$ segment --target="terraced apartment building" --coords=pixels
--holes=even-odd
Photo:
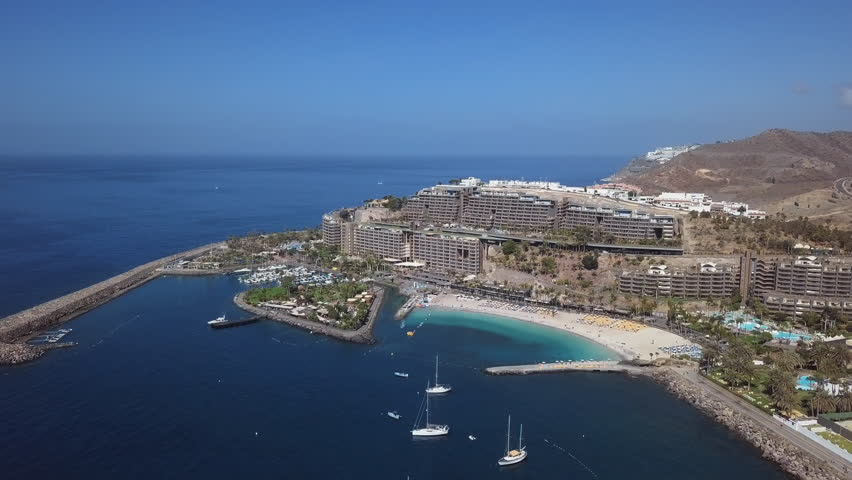
[[[459,223],[467,227],[491,229],[496,228],[514,231],[545,231],[553,229],[556,224],[557,202],[547,199],[543,199],[535,195],[525,194],[517,192],[497,190],[476,190],[469,194],[464,201],[461,218]]]
[[[761,299],[770,311],[799,316],[807,311],[820,312],[827,307],[839,309],[845,313],[852,313],[852,262],[844,258],[805,256],[791,258],[753,258],[749,263],[750,272],[748,289],[751,294]]]
[[[677,219],[670,215],[657,215],[625,209],[580,204],[570,201],[558,192],[548,192],[549,198],[526,192],[502,188],[492,188],[473,186],[438,185],[420,190],[416,195],[409,199],[404,209],[405,219],[415,225],[444,225],[448,224],[489,230],[493,228],[509,231],[542,232],[558,228],[565,229],[585,227],[592,231],[622,239],[640,240],[645,239],[673,239],[678,233]]]
[[[689,269],[670,269],[665,265],[653,265],[644,271],[623,271],[618,278],[619,291],[624,294],[643,296],[684,298],[720,298],[729,297],[739,288],[739,268],[735,266],[719,266],[715,263],[706,262]]]
[[[625,209],[584,205],[564,201],[560,206],[559,217],[559,228],[568,229],[579,227],[585,227],[593,231],[598,231],[604,234],[609,234],[617,238],[636,240],[647,239],[671,239],[675,237],[678,228],[676,218],[668,215],[657,215]]]
[[[340,247],[342,253],[348,255],[377,257],[391,263],[414,262],[429,270],[471,273],[479,273],[482,267],[483,249],[479,236],[454,234],[432,231],[417,231],[402,225],[367,223],[356,223],[352,220],[343,220],[338,211],[324,215],[322,228],[323,242]]]

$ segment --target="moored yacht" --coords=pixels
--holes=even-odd
[[[214,320],[208,321],[208,325],[212,326],[222,324],[227,322],[225,315],[223,313],[223,315],[219,317]]]
[[[509,414],[507,429],[507,438],[506,451],[505,455],[497,461],[499,466],[506,466],[519,463],[527,457],[526,447],[522,444],[523,425],[521,424],[520,429],[519,444],[518,449],[510,450],[510,439],[511,417]]]
[[[436,353],[436,364],[435,381],[435,385],[426,389],[426,394],[441,394],[450,392],[453,388],[449,385],[443,385],[438,383],[438,356]]]
[[[439,425],[430,423],[429,402],[429,396],[427,393],[421,405],[421,408],[414,425],[414,428],[411,432],[414,437],[427,437],[448,435],[449,431],[449,425]],[[422,428],[417,428],[423,416],[424,409],[423,408],[425,404],[425,426]],[[428,389],[428,382],[427,384],[427,391]]]

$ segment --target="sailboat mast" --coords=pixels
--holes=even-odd
[[[511,419],[511,415],[508,416],[507,431],[507,438],[506,455],[508,456],[510,449],[510,433]]]
[[[523,444],[522,440],[523,432],[523,424],[520,425],[519,445],[519,450],[523,449]]]
[[[436,353],[436,364],[435,383],[437,387],[438,385],[438,356]]]
[[[425,410],[426,414],[426,428],[429,428],[430,423],[429,418],[429,396],[427,392],[426,394],[426,406]],[[427,390],[428,388],[428,381],[427,383]]]

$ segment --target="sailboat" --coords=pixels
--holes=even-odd
[[[429,410],[429,395],[424,395],[425,398],[421,404],[421,408],[415,421],[414,427],[411,432],[414,437],[426,437],[447,435],[449,432],[449,425],[438,425],[430,423]],[[423,428],[417,428],[423,415],[423,408],[425,404],[425,411],[426,423]],[[427,392],[428,390],[428,381],[427,383]]]
[[[499,466],[506,466],[519,463],[527,457],[527,452],[522,442],[523,426],[521,423],[520,429],[519,444],[518,449],[510,450],[510,439],[511,417],[509,414],[507,429],[507,438],[506,451],[505,455],[497,461]]]
[[[436,363],[435,384],[434,386],[426,389],[426,394],[440,394],[450,392],[452,388],[450,385],[442,385],[438,383],[438,356],[436,353]]]

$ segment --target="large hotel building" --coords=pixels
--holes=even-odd
[[[487,188],[471,186],[438,185],[421,190],[407,202],[404,208],[405,219],[413,225],[460,225],[471,228],[490,229],[494,228],[510,231],[544,232],[555,229],[566,229],[585,227],[592,231],[622,239],[638,240],[649,239],[673,239],[678,232],[677,218],[670,215],[657,215],[625,209],[578,204],[557,193],[550,194],[556,198],[544,198],[535,194],[501,188]]]
[[[678,225],[675,217],[667,215],[654,215],[630,210],[582,205],[569,201],[558,194],[548,193],[556,198],[546,198],[530,193],[502,188],[489,188],[476,185],[438,185],[421,190],[406,202],[402,212],[402,220],[395,223],[361,223],[353,221],[352,210],[341,210],[324,215],[322,221],[323,242],[340,247],[342,252],[349,255],[368,255],[401,262],[414,262],[432,270],[480,273],[484,251],[479,234],[451,233],[440,231],[443,226],[480,230],[497,229],[512,232],[546,232],[551,230],[585,227],[591,231],[621,239],[639,240],[646,239],[671,239],[676,236]]]
[[[738,292],[745,298],[750,296],[759,299],[770,312],[781,312],[793,316],[800,316],[806,312],[820,313],[826,308],[834,308],[847,315],[852,314],[852,264],[849,259],[841,258],[806,256],[779,258],[745,256],[740,259],[739,265],[721,267],[713,263],[702,263],[691,268],[670,270],[664,265],[651,266],[645,271],[623,271],[618,278],[619,292],[626,294],[681,298],[725,298]]]

